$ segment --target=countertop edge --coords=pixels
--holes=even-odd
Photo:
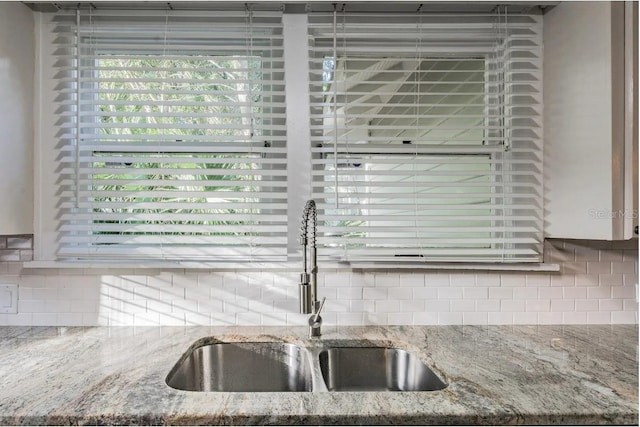
[[[102,414],[79,416],[66,416],[62,415],[14,417],[10,416],[0,416],[0,425],[166,425],[184,426],[189,425],[340,425],[348,424],[361,425],[532,425],[638,425],[639,419],[637,413],[573,414],[535,414],[493,413],[495,414],[457,415],[436,415],[424,414],[402,415],[328,415],[262,415],[252,414],[242,415],[238,414],[230,415],[160,415],[148,414],[137,416],[114,414]]]

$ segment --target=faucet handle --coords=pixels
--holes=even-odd
[[[310,337],[320,337],[321,335],[322,317],[321,319],[320,313],[323,307],[327,297],[324,297],[314,314],[310,316],[308,321],[309,329],[309,333]]]
[[[318,302],[316,300],[316,307],[314,307],[314,309],[317,308],[317,310],[315,313],[314,321],[318,321],[317,320],[324,306],[326,299],[326,297],[323,297],[322,301],[319,304],[319,306],[317,306]]]

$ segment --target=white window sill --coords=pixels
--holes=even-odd
[[[161,270],[195,270],[228,271],[240,270],[245,271],[300,271],[302,262],[230,262],[144,261],[32,261],[23,263],[23,269],[49,269],[72,270],[83,269],[87,270],[124,269],[144,270],[148,269]],[[341,262],[325,262],[319,261],[319,270],[377,271],[416,271],[439,270],[478,271],[494,271],[557,272],[561,270],[559,264],[541,263],[496,264],[432,263],[413,263],[355,262],[351,263]]]

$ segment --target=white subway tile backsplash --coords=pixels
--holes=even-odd
[[[563,315],[563,323],[566,324],[586,324],[587,322],[587,317],[586,312],[564,312]]]
[[[261,325],[262,317],[261,313],[247,312],[237,313],[237,323],[243,325],[257,326]]]
[[[343,313],[337,313],[337,320],[338,324],[351,325],[355,325],[359,326],[364,324],[363,319],[363,312],[345,312]],[[412,324],[410,323],[399,323],[402,324]],[[408,312],[403,314],[409,314]]]
[[[413,324],[413,313],[408,313],[399,312],[397,313],[388,313],[388,321],[389,325],[409,325]]]
[[[363,288],[363,299],[368,300],[386,300],[388,296],[388,290],[385,288]]]
[[[551,287],[570,287],[575,286],[575,275],[569,274],[555,274],[551,276]]]
[[[599,310],[603,312],[618,311],[623,311],[623,299],[599,299]]]
[[[237,313],[211,313],[210,317],[208,316],[204,316],[200,324],[203,325],[207,325],[206,320],[208,317],[211,326],[228,326],[237,324]],[[199,321],[195,316],[191,316],[191,321],[195,324],[199,324],[194,322]]]
[[[599,262],[591,261],[587,263],[587,274],[591,275],[596,274],[604,274],[608,275],[611,274],[612,268],[612,263],[603,261]]]
[[[438,288],[425,287],[423,288],[413,288],[413,298],[416,299],[436,299],[438,296]]]
[[[611,312],[611,323],[616,324],[638,324],[638,312],[637,310],[633,312],[629,311],[630,312]]]
[[[513,288],[490,287],[488,290],[489,295],[489,299],[506,300],[513,299]]]
[[[45,304],[44,311],[46,313],[70,313],[71,300],[51,299],[49,300],[45,300]]]
[[[388,314],[386,313],[364,313],[364,323],[372,325],[384,325],[388,324]]]
[[[523,300],[506,300],[506,299],[501,301],[501,311],[506,312],[525,312],[525,301]]]
[[[350,303],[350,312],[362,312],[364,313],[373,312],[375,307],[375,301],[371,300],[351,300]]]
[[[551,241],[545,242],[545,262],[561,264],[560,273],[479,272],[463,271],[349,272],[337,269],[320,271],[318,286],[319,296],[328,298],[323,317],[326,325],[409,324],[507,324],[637,323],[638,244],[625,242]],[[198,272],[120,269],[22,270],[22,262],[0,262],[0,278],[18,284],[18,315],[0,314],[0,324],[11,325],[45,324],[66,326],[121,325],[305,325],[309,316],[298,313],[298,272],[242,271]]]
[[[518,288],[513,288],[513,299],[519,299],[532,300],[538,298],[539,291],[541,291],[544,289],[553,289],[551,288],[545,288],[525,287],[526,288],[520,287],[516,287]],[[540,298],[544,298],[542,295]]]
[[[513,324],[525,325],[536,324],[538,316],[536,312],[514,312],[513,315]]]
[[[635,298],[636,294],[635,286],[611,286],[611,297],[619,299],[630,298]]]
[[[597,287],[590,287],[586,288],[587,290],[587,299],[607,299],[611,297],[611,287],[607,286],[601,286]]]
[[[437,296],[438,294],[438,299],[444,299],[442,300],[451,299],[462,299],[463,297],[463,292],[462,288],[439,288],[438,291]]]
[[[638,311],[638,301],[634,298],[632,299],[624,299],[623,302],[623,307],[624,311]]]
[[[439,312],[438,315],[438,325],[458,325],[463,324],[463,313],[454,312],[448,312],[450,313],[443,312]]]
[[[413,325],[438,325],[438,314],[431,312],[424,312],[422,313],[413,313]]]
[[[363,292],[362,288],[356,287],[351,287],[347,288],[337,288],[336,298],[342,300],[359,300],[363,299]]]
[[[551,275],[544,273],[539,274],[526,274],[526,287],[546,287],[550,286],[551,282]]]
[[[615,274],[616,273],[624,273],[626,274],[637,273],[637,262],[611,262],[611,272]]]
[[[600,251],[595,248],[586,246],[574,245],[575,259],[577,261],[598,261],[600,258]],[[567,247],[566,243],[564,247]]]
[[[453,312],[475,312],[475,300],[470,300],[462,299],[460,300],[454,300],[450,301],[450,311]]]
[[[587,311],[598,311],[599,309],[599,300],[578,299],[576,300],[575,301],[575,310],[580,312]]]
[[[413,273],[409,274],[402,274],[401,281],[400,285],[404,287],[421,287],[425,286],[425,275],[420,273]]]
[[[599,286],[599,275],[595,274],[594,275],[584,274],[580,273],[575,275],[575,286],[591,287],[595,287]]]
[[[449,275],[450,277],[450,285],[457,287],[472,287],[476,285],[476,275],[471,273],[453,273]]]
[[[557,245],[551,244],[546,247],[545,256],[545,262],[571,262],[575,261],[575,252],[572,248],[570,249],[564,248],[564,245],[561,244]]]
[[[409,313],[421,312],[425,311],[425,303],[424,299],[411,299],[407,300],[399,300],[400,308],[400,312]]]
[[[587,288],[583,287],[568,287],[566,288],[562,288],[563,292],[563,298],[566,300],[583,299],[587,299]]]
[[[625,262],[637,262],[638,260],[638,249],[637,247],[634,249],[626,249],[622,251],[623,255],[623,257],[622,261]]]
[[[285,312],[275,312],[273,313],[263,314],[262,321],[262,325],[267,326],[275,326],[284,325],[287,323],[286,314]]]
[[[637,272],[633,274],[623,274],[623,282],[624,286],[634,286],[638,285],[639,281]]]
[[[325,286],[329,287],[333,287],[342,288],[350,286],[350,282],[349,277],[343,274],[335,273],[329,273],[324,275],[324,282]]]
[[[449,274],[438,273],[425,274],[425,285],[431,287],[446,287],[450,286],[450,279]]]
[[[513,325],[513,313],[507,312],[488,312],[488,324],[497,325]]]
[[[381,273],[375,275],[374,282],[374,287],[396,287],[400,286],[400,275],[396,273]]]
[[[500,299],[479,299],[475,301],[477,307],[475,307],[477,312],[500,312]]]
[[[569,262],[561,264],[561,273],[564,275],[583,274],[587,274],[587,261],[577,261],[575,262]]]
[[[433,312],[437,313],[444,312],[449,312],[451,311],[450,307],[449,300],[444,300],[439,299],[435,300],[425,300],[425,312]]]
[[[550,311],[551,304],[550,300],[546,299],[539,299],[535,300],[526,300],[526,312],[546,312]]]
[[[558,287],[542,287],[538,289],[538,297],[541,299],[564,299],[564,294],[563,289]],[[531,288],[526,288],[529,289]]]
[[[399,287],[395,288],[390,288],[388,291],[388,298],[393,299],[400,299],[398,300],[407,299],[411,299],[413,294],[413,288],[403,287]]]
[[[28,312],[22,312],[18,311],[20,312],[16,314],[6,315],[6,326],[26,326],[33,325],[33,314]]]
[[[350,285],[353,287],[363,287],[361,288],[370,287],[374,287],[374,277],[375,277],[373,273],[369,273],[351,272],[350,275]],[[349,274],[348,272],[344,274]]]
[[[575,312],[575,300],[571,299],[564,299],[562,300],[550,300],[550,306],[551,312]]]
[[[56,319],[56,326],[83,326],[83,318],[82,313],[58,313]]]
[[[612,261],[621,262],[624,260],[624,251],[621,249],[613,249],[609,250],[599,250],[599,261],[603,261],[614,262]]]
[[[18,313],[40,313],[44,312],[45,308],[46,300],[24,300],[18,299]]]
[[[495,287],[500,286],[500,278],[501,280],[500,274],[492,273],[479,273],[476,277],[476,286]]]
[[[488,312],[464,312],[463,315],[463,325],[484,325],[488,324]]]
[[[602,285],[609,286],[622,286],[624,282],[623,281],[623,275],[621,274],[600,274],[599,277],[599,283],[602,287]]]
[[[611,312],[595,312],[591,311],[586,313],[587,315],[587,323],[590,324],[610,324],[611,322]]]
[[[510,273],[501,274],[501,286],[506,287],[510,287],[525,286],[526,282],[525,276],[524,274]]]
[[[57,314],[53,313],[32,313],[31,325],[36,326],[49,326],[57,324]]]
[[[555,325],[562,324],[562,313],[556,312],[537,312],[537,323],[541,325]]]
[[[326,304],[329,304],[327,310],[333,312],[349,312],[350,308],[350,302],[347,300],[343,300],[327,299]],[[374,307],[376,307],[376,311],[378,311],[377,304],[381,301],[376,301]],[[392,310],[379,310],[382,311],[394,311]],[[385,302],[387,301],[382,301]]]
[[[483,300],[488,298],[488,287],[467,287],[463,289],[463,299],[476,300],[481,299]]]

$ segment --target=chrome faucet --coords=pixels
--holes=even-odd
[[[317,289],[317,273],[318,269],[317,264],[316,248],[317,216],[316,205],[313,200],[308,200],[303,211],[300,242],[302,246],[303,260],[303,272],[300,277],[300,312],[304,314],[312,313],[309,319],[310,337],[317,337],[321,335],[322,318],[319,316],[326,298],[321,301],[318,300]]]

